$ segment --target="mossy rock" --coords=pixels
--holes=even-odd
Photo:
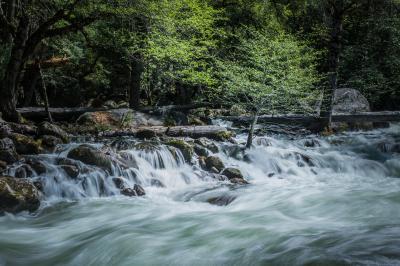
[[[19,179],[12,177],[0,177],[0,212],[9,212],[14,213],[22,211],[28,211],[32,212],[38,209],[40,205],[40,193],[30,180],[26,179]]]
[[[65,143],[68,143],[69,141],[69,137],[67,133],[61,128],[56,125],[52,124],[48,122],[44,122],[39,125],[38,130],[39,135],[45,135],[52,136],[56,137],[60,139]]]
[[[177,139],[171,139],[166,142],[166,145],[174,147],[180,150],[184,158],[187,163],[190,163],[194,154],[194,150],[193,146],[189,144],[183,140]]]
[[[105,154],[99,150],[88,145],[80,145],[69,152],[67,156],[68,158],[80,161],[86,164],[96,166],[103,169],[104,170],[111,172],[112,167],[112,163],[110,158]]]
[[[5,139],[0,139],[0,160],[5,162],[9,164],[11,164],[19,160],[19,155],[16,153],[15,146],[12,140],[8,138],[3,138]]]
[[[216,170],[217,168],[218,172],[222,171],[225,167],[224,163],[222,161],[219,157],[215,156],[208,156],[205,161],[207,170],[211,170],[215,168]]]
[[[232,138],[233,137],[233,133],[230,131],[222,131],[217,133],[216,134],[216,140],[222,141],[226,141]]]
[[[26,155],[33,154],[39,154],[41,151],[40,142],[34,140],[32,137],[20,134],[14,133],[11,136],[11,137],[15,145],[15,146],[17,153]]]
[[[225,176],[230,180],[235,179],[244,179],[244,178],[240,170],[235,168],[225,168],[221,174]]]

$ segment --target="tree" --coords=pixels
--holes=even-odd
[[[250,148],[252,144],[254,128],[260,113],[266,113],[302,111],[312,111],[307,104],[309,100],[313,99],[312,89],[318,80],[318,76],[315,70],[315,54],[305,46],[300,43],[290,35],[272,30],[266,31],[267,30],[259,31],[247,29],[242,35],[240,45],[237,49],[237,54],[230,60],[220,62],[220,74],[222,81],[221,87],[218,96],[222,98],[225,102],[235,103],[240,105],[252,114],[253,121],[250,127],[246,147]]]
[[[0,1],[0,22],[2,26],[0,30],[1,41],[0,46],[5,49],[2,55],[4,68],[1,75],[0,93],[2,96],[0,99],[0,110],[6,120],[16,121],[20,121],[20,116],[16,110],[18,87],[24,68],[28,60],[33,57],[39,44],[46,38],[51,38],[69,33],[78,31],[95,20],[97,16],[97,12],[101,7],[100,3],[94,6],[90,1],[81,0],[65,1],[23,1],[9,0],[7,1]]]

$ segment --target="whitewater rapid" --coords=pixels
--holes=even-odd
[[[353,132],[328,137],[306,136],[296,138],[276,135],[269,135],[256,138],[254,147],[243,155],[234,143],[219,143],[220,150],[217,154],[227,166],[240,168],[250,185],[239,186],[210,178],[196,165],[188,165],[180,152],[161,145],[146,151],[131,148],[124,150],[125,158],[134,158],[135,166],[128,169],[113,168],[111,175],[92,168],[82,179],[70,180],[54,162],[80,143],[60,147],[53,155],[39,155],[41,161],[46,164],[47,172],[36,177],[48,180],[43,188],[46,196],[39,211],[33,214],[24,213],[16,215],[7,214],[0,217],[0,265],[400,265],[400,155],[393,147],[400,142],[400,127],[395,125],[387,129],[364,132]],[[130,198],[120,195],[111,178],[119,176],[131,185],[139,182],[146,191],[146,196]],[[208,199],[225,195],[234,199],[228,206],[210,205]],[[245,135],[240,135],[235,139],[240,143],[245,141]],[[104,143],[89,143],[100,148]],[[163,186],[153,185],[156,178]]]

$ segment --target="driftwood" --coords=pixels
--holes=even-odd
[[[226,140],[232,134],[226,128],[218,126],[178,126],[172,127],[156,126],[151,127],[141,127],[136,129],[120,130],[107,131],[102,133],[101,136],[106,137],[134,136],[139,132],[147,131],[157,136],[182,137],[188,137],[196,139],[203,137],[216,140]]]

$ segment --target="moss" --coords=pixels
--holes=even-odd
[[[194,153],[194,149],[191,145],[184,141],[179,139],[171,139],[173,140],[169,140],[166,144],[170,146],[174,147],[180,150],[186,162],[190,163]]]
[[[230,131],[221,131],[216,134],[217,140],[224,141],[228,140],[233,137],[233,133]]]

